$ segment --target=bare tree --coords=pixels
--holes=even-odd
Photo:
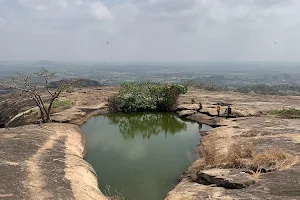
[[[34,100],[39,109],[40,113],[41,120],[46,123],[51,121],[51,114],[50,116],[52,106],[54,101],[59,97],[62,92],[73,85],[72,82],[65,81],[58,86],[58,87],[54,89],[50,89],[49,84],[50,81],[57,77],[55,73],[49,72],[49,70],[42,68],[40,71],[32,74],[17,74],[17,76],[7,78],[4,82],[5,86],[10,88],[15,89],[21,92],[21,94],[29,96],[30,98]],[[48,94],[47,98],[42,98],[42,91],[40,87],[31,80],[35,76],[43,80],[45,89]]]

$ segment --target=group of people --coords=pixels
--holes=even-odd
[[[227,116],[227,117],[231,116],[232,112],[231,106],[229,105],[228,105],[225,111],[225,113]],[[217,115],[220,116],[221,107],[220,104],[217,104],[216,111],[217,109]],[[199,102],[198,107],[199,105],[198,112],[200,112],[201,111],[203,107],[201,102]]]
[[[226,113],[228,118],[232,113],[232,110],[230,105],[228,105],[225,111],[225,115]],[[219,117],[220,115],[221,108],[220,104],[217,104],[217,111]]]

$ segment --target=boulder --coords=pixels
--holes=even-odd
[[[185,117],[190,116],[197,113],[197,111],[193,110],[184,110],[179,112],[178,111],[178,116],[181,117]]]
[[[221,187],[233,189],[239,189],[247,187],[251,185],[255,184],[255,181],[250,174],[247,173],[247,172],[240,169],[208,169],[210,170],[205,170],[200,172],[199,174],[199,178],[202,178],[209,182],[218,186]]]
[[[181,104],[177,106],[177,110],[179,111],[186,110],[198,110],[199,108],[198,104]]]

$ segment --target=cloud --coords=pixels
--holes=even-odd
[[[95,17],[100,20],[111,20],[112,18],[112,16],[110,12],[106,6],[101,2],[100,2],[96,1],[98,2],[93,2],[87,5],[89,6],[94,17]]]
[[[300,42],[298,38],[300,31],[300,1],[296,0],[211,0],[88,0],[14,0],[2,1],[0,8],[2,23],[1,36],[0,40],[8,45],[14,46],[16,39],[24,43],[24,47],[19,47],[15,54],[8,54],[1,44],[0,49],[0,58],[12,57],[31,59],[36,58],[39,53],[40,44],[36,38],[44,38],[51,44],[43,51],[48,52],[49,58],[62,59],[77,59],[80,53],[80,59],[110,60],[112,56],[115,60],[177,60],[181,61],[200,60],[273,60],[285,61],[287,60],[300,60],[296,54],[299,50]],[[55,51],[54,43],[60,46],[61,52]],[[25,47],[30,40],[30,51]],[[110,45],[105,45],[107,40],[110,40]]]
[[[19,0],[20,4],[23,6],[34,9],[41,11],[43,10],[47,10],[51,8],[67,8],[68,6],[68,1],[66,0]]]
[[[76,0],[75,3],[77,5],[82,5],[84,2],[81,0]]]
[[[3,28],[6,23],[6,21],[2,18],[0,16],[0,29],[2,26]],[[1,1],[2,0],[0,0],[0,1]]]
[[[117,22],[121,21],[122,22],[126,21],[129,22],[133,22],[136,18],[139,13],[139,10],[137,6],[131,2],[125,2],[125,3],[114,6],[111,10],[112,14],[117,20]]]
[[[29,14],[36,18],[48,19],[67,20],[106,20],[110,20],[113,18],[108,8],[104,4],[103,2],[99,1],[86,1],[78,0],[74,1],[60,0],[20,0],[21,5],[25,7],[31,8],[38,11],[45,11],[36,13],[32,12]]]

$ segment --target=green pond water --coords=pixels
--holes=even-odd
[[[110,114],[106,116],[101,116],[93,117],[84,124],[82,128],[87,137],[87,154],[85,158],[94,168],[98,176],[99,185],[102,192],[107,195],[114,195],[120,192],[126,200],[163,200],[168,192],[173,188],[176,183],[176,179],[182,175],[191,163],[193,159],[195,148],[200,140],[199,130],[207,130],[211,127],[191,122],[183,121],[175,115],[171,113],[136,113],[124,114],[120,113],[118,114]]]

